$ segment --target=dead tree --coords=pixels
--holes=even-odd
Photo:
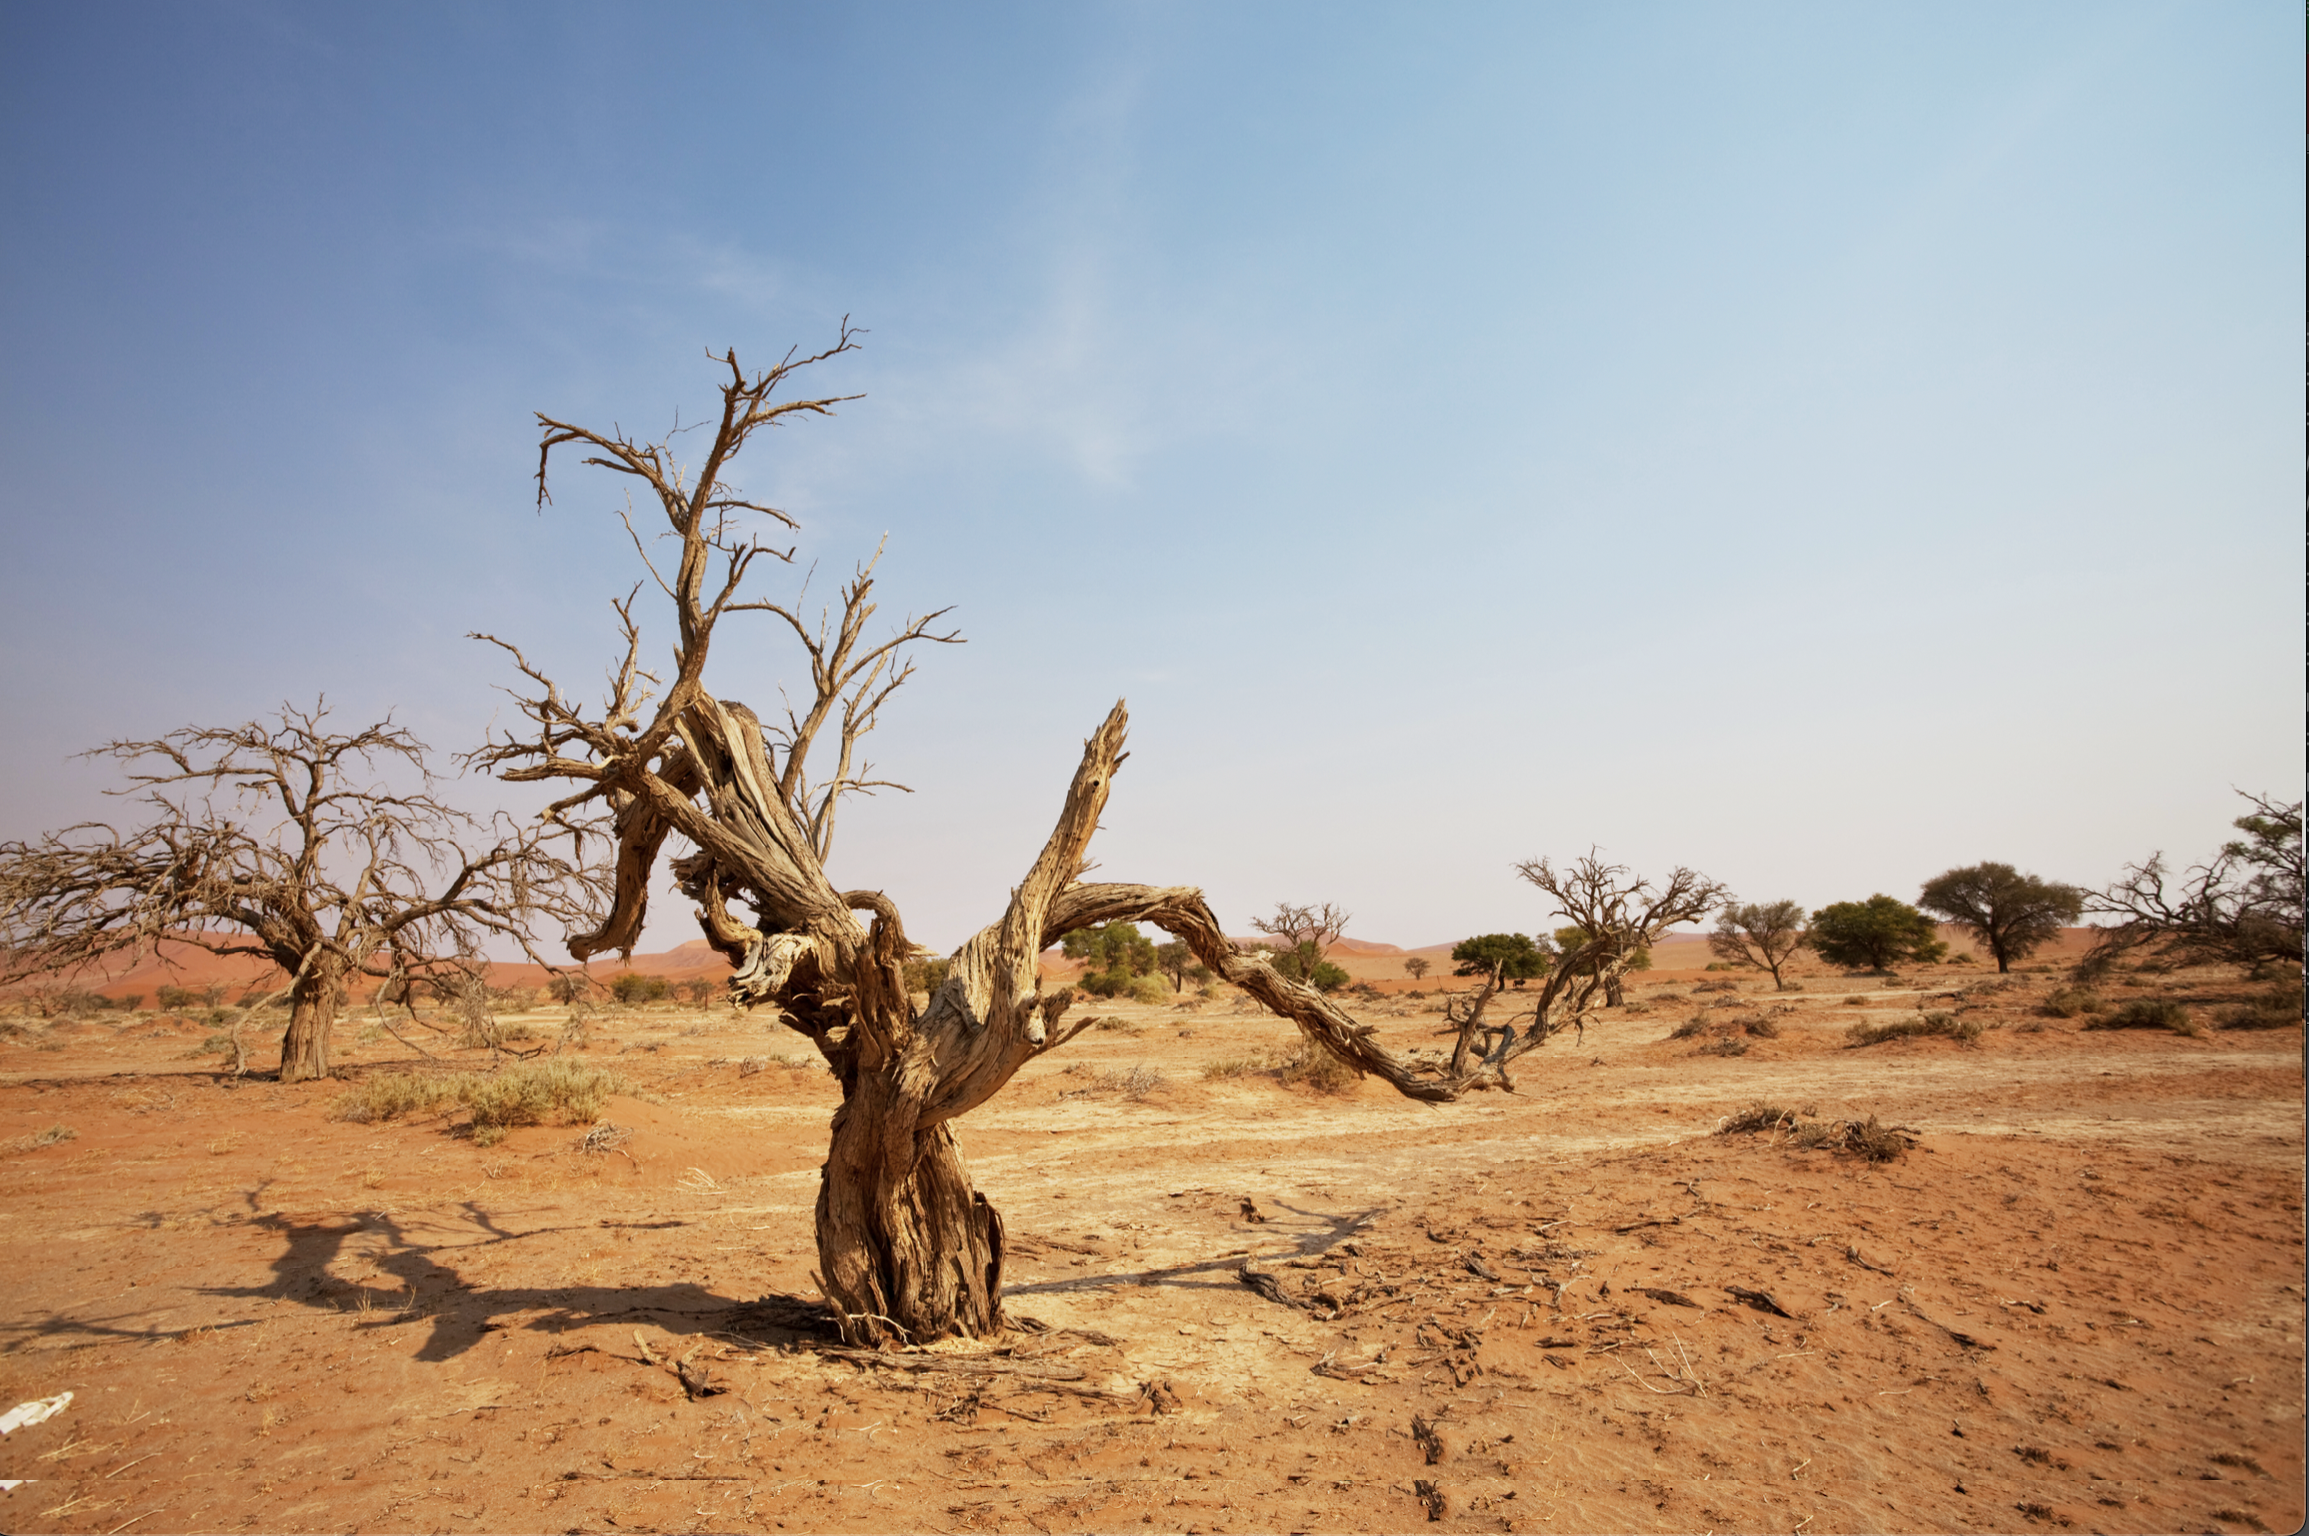
[[[1284,973],[1296,980],[1312,982],[1326,961],[1328,949],[1341,938],[1352,914],[1328,902],[1318,905],[1297,905],[1278,901],[1270,917],[1250,919],[1253,928],[1283,942],[1277,957]]]
[[[1566,946],[1529,1010],[1498,1026],[1486,1024],[1486,1010],[1502,985],[1499,972],[1490,973],[1476,996],[1446,1005],[1447,1022],[1456,1026],[1457,1039],[1447,1072],[1451,1078],[1512,1086],[1505,1073],[1510,1064],[1566,1028],[1581,1032],[1601,993],[1606,1006],[1619,1006],[1621,980],[1637,959],[1672,926],[1697,920],[1725,897],[1722,885],[1679,865],[1659,889],[1621,866],[1604,864],[1592,851],[1559,870],[1546,858],[1519,863],[1517,872],[1554,900],[1555,910],[1583,935],[1581,943]]]
[[[2174,963],[2229,963],[2253,968],[2279,962],[2301,963],[2304,957],[2303,805],[2240,791],[2254,809],[2232,823],[2247,836],[2226,843],[2211,859],[2174,874],[2159,851],[2139,865],[2128,866],[2118,880],[2084,900],[2085,912],[2114,919],[2078,967],[2087,975],[2104,972],[2126,953],[2143,947]]]
[[[527,951],[533,922],[568,923],[597,908],[601,892],[574,845],[566,857],[549,848],[545,828],[481,821],[435,797],[423,743],[388,721],[344,733],[328,729],[324,701],[308,711],[285,705],[276,719],[226,728],[186,728],[156,740],[114,742],[87,755],[119,759],[147,818],[131,830],[93,822],[0,848],[0,979],[87,968],[117,954],[154,952],[163,939],[274,962],[290,1004],[279,1068],[284,1083],[328,1076],[331,1026],[353,976],[409,979],[471,965],[488,939],[510,940]],[[375,778],[381,763],[406,772],[415,787],[396,790]]]
[[[640,481],[679,547],[678,565],[649,568],[674,611],[672,671],[662,679],[643,672],[632,596],[616,605],[625,652],[599,710],[582,708],[512,646],[505,647],[530,685],[519,699],[529,725],[479,755],[509,780],[569,784],[547,817],[606,807],[619,836],[615,902],[603,923],[568,940],[574,957],[630,946],[641,928],[651,870],[672,837],[689,848],[669,862],[710,943],[733,962],[732,1001],[770,1009],[814,1043],[842,1085],[815,1216],[821,1284],[852,1343],[988,1334],[1001,1326],[1002,1220],[968,1178],[954,1123],[1000,1090],[1029,1060],[1062,1044],[1087,1023],[1061,1024],[1070,992],[1040,990],[1038,956],[1070,932],[1112,922],[1152,923],[1185,942],[1200,960],[1348,1064],[1420,1100],[1445,1101],[1498,1075],[1395,1056],[1324,996],[1234,947],[1196,889],[1082,883],[1089,846],[1124,754],[1127,713],[1119,702],[1088,739],[1050,835],[997,919],[954,951],[945,977],[919,1012],[911,1006],[903,968],[912,951],[896,906],[878,890],[838,890],[825,871],[841,796],[874,786],[854,752],[880,705],[909,677],[908,648],[958,638],[932,629],[939,614],[913,619],[870,642],[872,566],[843,588],[840,618],[805,624],[793,609],[744,597],[745,577],[767,549],[745,530],[792,520],[731,486],[731,464],[755,433],[791,417],[828,414],[845,397],[774,399],[795,372],[853,348],[848,326],[829,350],[750,374],[727,353],[713,435],[692,471],[673,460],[670,443],[596,431],[541,415],[540,504],[552,451],[578,444],[587,462]],[[778,726],[708,688],[704,672],[715,629],[729,614],[769,613],[801,642],[811,681]],[[812,787],[810,758],[828,730],[839,730],[836,768]]]

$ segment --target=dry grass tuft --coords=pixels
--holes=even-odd
[[[629,1091],[621,1079],[611,1071],[562,1059],[517,1065],[493,1074],[461,1073],[454,1074],[386,1073],[364,1080],[337,1100],[331,1111],[333,1118],[360,1123],[375,1123],[415,1114],[444,1113],[460,1107],[471,1112],[470,1131],[478,1145],[493,1145],[513,1126],[553,1123],[582,1125],[595,1119],[610,1093]]]
[[[41,1131],[17,1137],[0,1144],[0,1150],[11,1152],[28,1151],[57,1144],[77,1138],[77,1131],[62,1124],[53,1124]]]
[[[2187,1008],[2175,1000],[2158,998],[2136,998],[2128,1000],[2114,1010],[2094,1017],[2083,1027],[2094,1030],[2145,1029],[2166,1029],[2179,1034],[2192,1035],[2199,1033]]]
[[[1848,1048],[1871,1046],[1898,1039],[1932,1037],[1946,1037],[1967,1045],[1975,1042],[1983,1031],[1981,1024],[1961,1019],[1953,1012],[1936,1011],[1926,1013],[1917,1018],[1878,1025],[1855,1024],[1847,1030]]]
[[[2100,1013],[2106,1009],[2106,1003],[2097,993],[2087,988],[2072,987],[2057,990],[2046,997],[2040,1005],[2040,1011],[2047,1016],[2064,1019]]]
[[[1730,1116],[1714,1133],[1719,1135],[1748,1134],[1794,1125],[1796,1117],[1787,1110],[1762,1100],[1757,1100]]]
[[[2220,1020],[2220,1027],[2229,1030],[2265,1030],[2299,1027],[2303,1021],[2303,1000],[2299,991],[2288,987],[2275,990],[2224,1010]]]
[[[1358,1084],[1357,1073],[1326,1051],[1311,1044],[1303,1043],[1274,1070],[1275,1080],[1288,1086],[1303,1086],[1315,1092],[1330,1095],[1345,1095],[1353,1092]]]

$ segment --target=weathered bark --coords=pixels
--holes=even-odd
[[[315,966],[292,988],[290,1017],[282,1038],[279,1080],[287,1084],[332,1076],[329,1050],[341,978],[331,969]]]

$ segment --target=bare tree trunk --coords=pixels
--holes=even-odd
[[[881,1336],[884,1326],[915,1342],[952,1335],[985,1337],[1001,1327],[1000,1286],[1004,1232],[998,1213],[972,1186],[949,1121],[921,1124],[927,1080],[914,1073],[896,1073],[862,1079],[834,1117],[831,1148],[815,1209],[821,1284],[830,1302],[844,1314],[844,1335],[865,1339]]]
[[[292,988],[290,1018],[282,1040],[279,1081],[289,1083],[331,1077],[329,1046],[342,978],[334,961],[321,961],[307,968]]]
[[[1622,979],[1615,973],[1607,979],[1605,986],[1607,1007],[1620,1007],[1624,1005],[1624,991]]]

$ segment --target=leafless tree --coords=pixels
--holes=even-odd
[[[389,721],[347,732],[329,729],[325,701],[308,710],[285,705],[276,719],[229,727],[188,727],[156,740],[114,742],[88,755],[121,760],[145,818],[131,830],[95,822],[0,847],[0,945],[6,946],[4,978],[85,968],[116,954],[151,952],[166,938],[220,954],[262,957],[279,967],[290,1006],[279,1067],[284,1083],[330,1076],[330,1028],[353,975],[405,980],[466,969],[491,938],[527,946],[531,923],[582,921],[601,895],[576,843],[566,855],[549,847],[548,830],[582,833],[579,822],[557,829],[481,821],[435,797],[424,744]],[[394,789],[377,777],[384,766],[399,770],[415,787]]]
[[[577,958],[631,944],[641,925],[651,868],[671,836],[692,850],[669,861],[710,943],[733,962],[732,1000],[772,1007],[824,1055],[843,1088],[815,1213],[821,1284],[853,1342],[989,1333],[1000,1326],[1003,1223],[966,1174],[953,1123],[1000,1090],[1027,1061],[1066,1042],[1088,1022],[1060,1023],[1071,993],[1040,991],[1038,957],[1070,932],[1111,922],[1153,923],[1186,943],[1200,960],[1348,1064],[1422,1100],[1443,1101],[1498,1078],[1484,1069],[1454,1075],[1432,1060],[1397,1058],[1321,994],[1278,973],[1263,955],[1239,954],[1196,889],[1083,883],[1088,849],[1124,754],[1127,713],[1119,702],[1088,739],[1048,841],[1015,886],[1003,915],[963,944],[919,1013],[910,1004],[903,966],[913,952],[896,906],[878,890],[838,890],[825,871],[841,796],[872,785],[852,753],[882,703],[908,679],[907,647],[956,639],[919,617],[868,643],[870,567],[844,589],[840,619],[805,625],[787,608],[743,595],[751,565],[769,550],[746,530],[792,520],[731,486],[731,464],[755,433],[793,417],[827,414],[846,397],[775,399],[796,372],[852,349],[848,326],[828,350],[750,373],[726,353],[713,435],[693,470],[675,461],[670,443],[595,431],[541,415],[540,503],[551,452],[575,443],[590,463],[641,481],[680,548],[671,576],[650,565],[674,611],[673,671],[663,680],[643,673],[632,595],[616,604],[624,652],[599,710],[582,708],[512,646],[527,724],[480,755],[510,780],[569,783],[548,819],[606,806],[619,836],[615,903],[601,925],[568,941]],[[781,619],[808,657],[811,686],[773,730],[743,704],[709,692],[704,671],[717,625],[747,611]],[[804,766],[828,729],[838,732],[838,767],[812,788]]]
[[[1446,1020],[1456,1027],[1457,1039],[1447,1073],[1453,1080],[1503,1081],[1509,1064],[1566,1028],[1583,1030],[1601,992],[1606,1006],[1619,1006],[1622,976],[1670,927],[1697,920],[1724,898],[1723,886],[1679,865],[1659,888],[1621,866],[1605,864],[1592,852],[1558,869],[1546,858],[1518,863],[1517,872],[1551,898],[1556,912],[1583,936],[1579,943],[1566,945],[1529,1010],[1495,1026],[1486,1022],[1487,1009],[1501,985],[1495,973],[1475,995],[1446,1005]]]
[[[1270,917],[1250,919],[1253,927],[1280,942],[1276,960],[1284,974],[1295,980],[1311,982],[1325,962],[1328,950],[1343,934],[1352,914],[1330,903],[1311,906],[1278,902]],[[1336,981],[1340,973],[1334,972],[1332,979]]]
[[[1723,961],[1756,966],[1770,971],[1777,991],[1785,986],[1781,969],[1804,942],[1806,912],[1800,903],[1790,900],[1761,903],[1739,903],[1727,895],[1715,929],[1708,938],[1711,951]]]
[[[2240,792],[2254,809],[2232,823],[2247,836],[2226,843],[2210,860],[2174,875],[2160,852],[2127,870],[2103,892],[2085,898],[2086,912],[2116,918],[2081,964],[2087,972],[2103,971],[2127,951],[2145,947],[2180,963],[2225,962],[2249,966],[2304,959],[2303,803],[2286,804],[2266,796]]]

